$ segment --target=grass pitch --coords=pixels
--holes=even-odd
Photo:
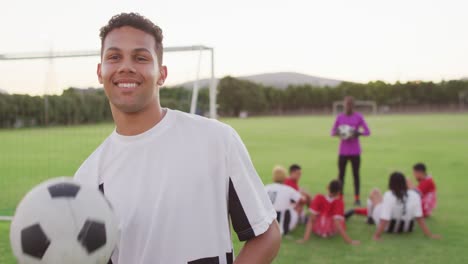
[[[364,225],[364,218],[354,217],[348,224],[349,234],[355,239],[361,240],[362,245],[355,247],[348,246],[338,237],[323,239],[314,237],[303,246],[294,242],[303,235],[303,226],[284,238],[280,252],[274,263],[440,263],[468,263],[468,238],[464,234],[468,227],[467,187],[468,183],[468,115],[418,115],[372,116],[366,118],[372,133],[371,137],[361,139],[363,150],[361,170],[363,197],[374,187],[386,189],[389,173],[397,169],[411,177],[411,166],[416,162],[425,162],[438,187],[438,207],[428,224],[432,231],[443,236],[442,241],[427,240],[418,227],[413,235],[384,235],[383,241],[378,243],[370,240],[375,227]],[[103,125],[11,130],[0,130],[0,215],[11,215],[22,196],[35,185],[48,178],[60,176],[71,176],[85,159],[113,129],[112,123]],[[337,157],[338,139],[328,136],[334,119],[330,116],[322,117],[277,117],[221,120],[235,127],[246,144],[258,172],[265,184],[270,183],[271,168],[277,164],[286,166],[296,162],[304,168],[300,185],[314,194],[326,192],[326,184],[337,175]],[[0,264],[15,263],[9,244],[9,222],[0,222]],[[351,207],[352,195],[352,181],[350,164],[348,164],[345,189],[346,204]],[[234,237],[235,252],[243,245]]]

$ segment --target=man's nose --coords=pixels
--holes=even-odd
[[[129,58],[125,58],[127,59],[123,59],[118,70],[118,72],[135,72],[135,68],[131,59]]]

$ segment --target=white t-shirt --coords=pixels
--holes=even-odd
[[[283,184],[276,183],[272,183],[265,186],[265,189],[276,211],[283,211],[289,209],[294,208],[293,203],[297,203],[300,200],[301,196],[300,192],[297,191],[291,187]]]
[[[376,207],[373,213],[374,220],[378,223],[382,220],[389,221],[386,231],[390,233],[412,232],[414,225],[414,219],[418,218],[423,216],[422,212],[421,201],[420,196],[416,192],[412,190],[408,190],[403,203],[394,195],[392,191],[387,191],[384,195],[383,202]]]
[[[168,109],[166,115],[156,126],[141,134],[134,136],[122,136],[114,131],[94,152],[82,165],[75,175],[75,179],[83,184],[91,185],[102,190],[111,203],[119,220],[120,236],[117,247],[112,256],[112,264],[144,264],[233,263],[233,250],[230,231],[230,220],[240,240],[248,240],[265,232],[276,217],[276,213],[255,170],[247,151],[238,134],[229,126],[217,121]]]
[[[273,183],[266,186],[265,185],[265,189],[277,213],[277,219],[280,225],[280,230],[282,234],[286,233],[295,226],[297,220],[297,216],[294,210],[294,203],[296,203],[300,200],[301,196],[300,192],[297,191],[291,187],[283,184]]]

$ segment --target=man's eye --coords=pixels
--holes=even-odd
[[[137,58],[138,61],[147,61],[149,60],[145,57],[139,56]]]
[[[115,60],[119,58],[119,55],[111,55],[107,58],[110,60]]]

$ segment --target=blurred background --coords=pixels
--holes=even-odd
[[[112,16],[121,12],[137,12],[149,18],[163,29],[165,48],[206,46],[210,49],[165,53],[163,64],[168,65],[169,77],[160,92],[162,106],[210,117],[210,102],[214,104],[217,118],[233,126],[241,135],[264,183],[270,183],[272,166],[299,163],[303,168],[302,185],[312,193],[325,192],[327,183],[338,174],[336,165],[338,141],[329,136],[335,115],[343,110],[341,100],[351,94],[356,100],[356,110],[364,114],[372,132],[371,137],[363,139],[362,192],[366,195],[375,185],[385,190],[389,173],[394,170],[401,170],[411,177],[411,166],[416,162],[426,162],[439,187],[440,205],[428,224],[445,238],[441,241],[426,241],[420,232],[411,237],[392,237],[378,245],[370,240],[373,230],[354,218],[349,227],[350,234],[364,242],[360,248],[348,248],[337,238],[297,246],[293,241],[302,236],[302,227],[292,233],[292,238],[286,238],[276,263],[338,263],[369,263],[377,261],[384,263],[438,263],[445,261],[464,264],[468,260],[463,251],[468,243],[458,232],[467,228],[468,212],[465,206],[468,162],[468,39],[466,32],[468,2],[460,0],[393,0],[263,1],[213,1],[83,1],[77,2],[46,0],[42,1],[3,1],[0,21],[0,201],[0,224],[0,263],[14,263],[8,240],[9,222],[17,204],[28,190],[45,179],[61,176],[72,176],[82,162],[114,129],[107,99],[95,75],[100,45],[99,30]],[[351,205],[352,182],[349,168],[345,190],[348,195],[347,205]],[[211,84],[217,99],[208,97]],[[66,58],[56,58],[64,54],[74,55]],[[235,241],[237,251],[242,243]],[[92,55],[76,57],[84,52]]]

